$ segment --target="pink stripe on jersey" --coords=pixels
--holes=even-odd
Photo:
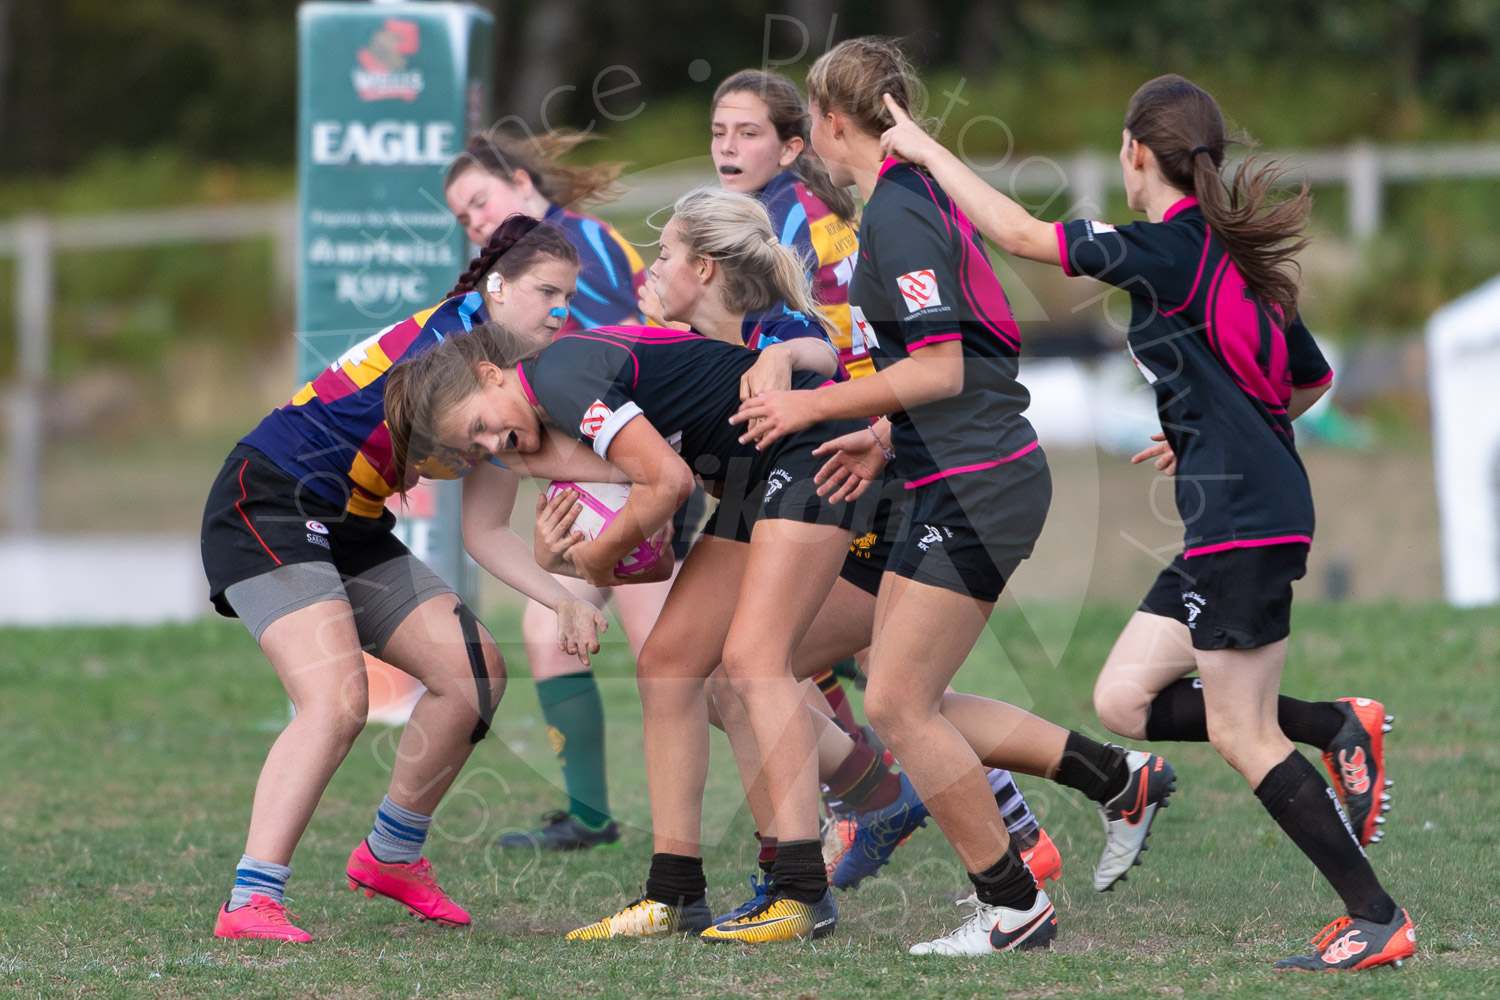
[[[1312,382],[1296,384],[1296,388],[1311,388],[1320,386],[1331,382],[1335,374],[1331,370],[1322,377]]]
[[[1015,452],[998,460],[945,470],[919,479],[910,481],[905,485],[905,489],[915,489],[940,479],[955,475],[991,468],[1016,460],[1039,447],[1039,441],[1034,441]]]
[[[1166,210],[1163,217],[1163,221],[1168,221],[1180,212],[1192,207],[1199,205],[1198,199],[1193,196],[1187,196],[1176,202]]]
[[[1188,550],[1184,551],[1184,557],[1188,558],[1238,548],[1258,547],[1283,544],[1301,544],[1310,545],[1312,541],[1311,536],[1295,535],[1251,540],[1236,540]]]
[[[515,370],[517,374],[519,382],[529,403],[533,405],[540,405],[538,399],[532,389],[522,367],[518,365]]]
[[[633,387],[638,384],[639,376],[639,360],[633,351],[623,343],[616,339],[610,339],[606,337],[595,336],[580,332],[563,335],[570,338],[588,339],[607,344],[621,347],[630,354],[635,370],[632,382]],[[609,332],[609,328],[600,328],[594,332]]]
[[[1061,266],[1065,274],[1069,276],[1077,276],[1076,272],[1070,266],[1067,244],[1062,221],[1054,224],[1055,227]]]
[[[1183,310],[1192,300],[1196,294],[1205,268],[1207,255],[1212,236],[1212,228],[1205,225],[1205,235],[1203,249],[1196,274],[1191,289],[1180,306],[1174,309],[1160,314],[1164,317],[1171,316]]]
[[[941,334],[925,337],[909,345],[907,349],[908,353],[919,348],[935,343],[944,342],[962,339],[962,333],[954,332],[956,333]]]

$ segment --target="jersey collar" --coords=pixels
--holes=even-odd
[[[1168,221],[1181,212],[1199,205],[1198,199],[1194,196],[1187,196],[1176,202],[1166,210],[1163,217],[1163,221]]]

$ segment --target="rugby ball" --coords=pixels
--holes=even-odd
[[[630,491],[629,485],[617,483],[552,481],[546,489],[545,496],[549,501],[568,489],[578,492],[581,508],[571,530],[581,532],[587,540],[593,540],[609,526],[625,505]],[[616,575],[624,577],[644,572],[655,566],[668,548],[665,529],[655,536],[644,541],[622,559],[615,568]]]

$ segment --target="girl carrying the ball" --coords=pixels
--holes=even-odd
[[[894,126],[883,139],[884,149],[926,167],[982,229],[1009,252],[1113,284],[1131,295],[1132,318],[1127,345],[1156,396],[1162,428],[1157,445],[1135,456],[1176,477],[1177,508],[1185,526],[1184,550],[1162,573],[1118,640],[1099,677],[1094,701],[1106,726],[1137,739],[1207,740],[1245,779],[1268,812],[1339,893],[1348,911],[1314,939],[1314,954],[1284,959],[1276,968],[1311,970],[1357,969],[1398,962],[1414,953],[1414,924],[1382,888],[1361,848],[1378,830],[1384,794],[1383,707],[1362,698],[1315,704],[1277,696],[1289,635],[1292,582],[1304,574],[1315,519],[1308,479],[1293,442],[1292,421],[1326,390],[1332,374],[1299,315],[1296,258],[1311,202],[1305,189],[1284,201],[1272,198],[1283,171],[1252,158],[1230,176],[1222,170],[1229,139],[1219,106],[1210,95],[1181,76],[1167,75],[1143,84],[1128,103],[1119,155],[1128,205],[1147,219],[1117,228],[1099,221],[1042,222],[989,186],[893,106]],[[1291,736],[1321,746],[1345,804],[1355,815],[1353,831],[1319,772],[1292,746]]]
[[[577,294],[570,300],[559,333],[603,325],[641,322],[636,300],[644,282],[645,266],[635,248],[606,222],[577,210],[608,195],[620,173],[620,164],[572,165],[559,160],[588,137],[567,131],[527,137],[501,128],[473,135],[446,173],[444,191],[448,206],[474,243],[482,246],[499,223],[516,213],[545,221],[565,234],[578,254]],[[591,669],[560,653],[551,642],[547,609],[536,602],[528,602],[521,618],[529,670],[537,683],[538,698],[568,793],[568,808],[547,813],[541,828],[502,835],[499,846],[527,850],[575,851],[619,843],[619,827],[611,818],[606,774],[605,723],[598,683]],[[637,656],[666,598],[669,583],[640,583],[616,591],[593,588],[584,581],[560,577],[558,582],[578,598],[601,606],[607,600],[613,601],[632,654]],[[678,560],[684,557],[704,516],[700,493],[674,518],[673,551]]]
[[[295,709],[295,717],[274,741],[256,787],[247,840],[229,901],[219,910],[214,931],[218,936],[307,941],[311,936],[291,922],[283,898],[292,855],[324,789],[364,725],[367,709],[365,649],[419,679],[426,687],[403,733],[387,795],[377,809],[371,834],[354,849],[347,866],[348,884],[395,899],[423,918],[451,925],[467,924],[470,916],[439,888],[421,851],[433,813],[477,741],[485,735],[505,684],[504,664],[491,636],[455,594],[395,537],[385,499],[408,485],[407,474],[451,479],[473,470],[461,457],[450,453],[396,472],[382,394],[391,364],[468,335],[494,311],[537,342],[551,338],[573,287],[577,255],[557,230],[519,217],[496,230],[477,262],[448,299],[356,345],[257,426],[232,450],[210,492],[202,526],[202,551],[213,603],[221,614],[241,618],[276,670]],[[494,576],[555,610],[555,645],[586,660],[605,622],[596,607],[572,597],[534,563],[529,546],[506,527],[470,551]],[[598,469],[603,463],[564,460],[556,441],[535,441],[532,471],[561,476]]]
[[[560,337],[533,358],[527,345],[506,344],[505,330],[486,340],[453,341],[399,369],[390,389],[405,393],[404,420],[392,430],[397,453],[413,460],[439,447],[492,451],[518,440],[524,452],[548,423],[586,443],[629,476],[633,486],[626,507],[596,539],[571,543],[565,556],[586,578],[608,584],[618,559],[665,525],[697,477],[721,491],[720,507],[684,564],[638,662],[655,850],[643,898],[568,936],[577,940],[697,932],[712,940],[763,941],[825,935],[837,922],[818,841],[818,792],[812,723],[789,665],[792,653],[837,577],[849,544],[848,514],[816,497],[814,442],[853,430],[859,422],[835,420],[762,450],[740,443],[729,421],[746,389],[771,384],[810,388],[828,381],[837,358],[824,337],[788,336],[818,323],[801,262],[775,239],[764,214],[751,200],[725,194],[758,215],[759,225],[741,233],[731,253],[690,252],[666,233],[667,295],[725,272],[738,296],[719,302],[720,316],[700,315],[707,331],[611,326]],[[711,927],[701,853],[701,816],[708,755],[708,715],[703,682],[721,662],[749,716],[766,781],[779,842],[767,900],[732,926]],[[785,370],[775,356],[801,351],[823,371]],[[757,353],[743,347],[772,339]],[[802,317],[784,314],[783,300]]]
[[[747,401],[736,418],[762,447],[830,418],[882,417],[877,423],[819,448],[830,459],[819,475],[831,499],[858,498],[890,463],[910,494],[879,586],[865,707],[879,736],[892,751],[964,864],[974,885],[973,915],[956,931],[912,948],[917,954],[978,955],[1048,945],[1056,933],[1056,913],[1009,837],[986,779],[986,764],[1044,777],[1082,791],[1105,810],[1107,841],[1094,883],[1105,890],[1123,877],[1142,851],[1151,821],[1172,788],[1173,770],[1160,757],[1100,744],[1000,701],[949,692],[947,686],[981,634],[996,599],[1039,535],[1051,496],[1047,462],[1023,413],[1028,392],[1016,381],[1020,338],[1005,297],[974,228],[930,175],[906,163],[884,159],[879,135],[893,123],[880,94],[890,92],[903,109],[913,106],[917,82],[898,51],[879,39],[855,39],[836,46],[815,63],[807,76],[813,145],[837,184],[857,184],[865,199],[858,264],[850,288],[851,312],[875,359],[877,374],[839,385],[766,395]]]

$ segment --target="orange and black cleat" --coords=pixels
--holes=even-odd
[[[1345,723],[1322,756],[1333,787],[1343,805],[1351,827],[1361,847],[1376,842],[1384,836],[1382,828],[1391,800],[1388,790],[1394,783],[1386,779],[1383,736],[1392,729],[1394,717],[1387,714],[1382,703],[1367,698],[1342,698],[1332,704],[1347,717]]]

